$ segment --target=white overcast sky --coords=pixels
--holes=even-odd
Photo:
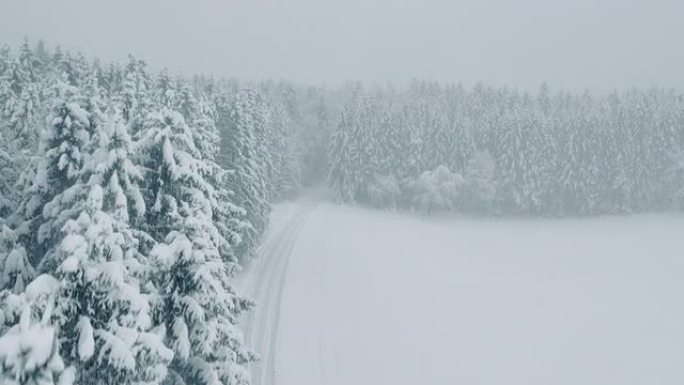
[[[16,45],[26,36],[79,49],[102,58],[123,60],[129,52],[142,56],[156,67],[166,66],[185,73],[204,72],[236,77],[288,79],[300,82],[337,84],[350,79],[376,83],[403,82],[415,77],[471,84],[479,80],[490,84],[535,88],[544,80],[556,87],[603,89],[656,85],[684,88],[684,0],[283,0],[0,0],[0,42]]]

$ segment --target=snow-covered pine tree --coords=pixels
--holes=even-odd
[[[380,153],[377,150],[380,145],[377,141],[376,130],[379,125],[380,116],[377,98],[367,97],[360,88],[359,93],[345,109],[347,115],[344,121],[344,125],[340,125],[342,137],[345,142],[343,152],[344,158],[339,169],[345,178],[339,181],[343,182],[341,198],[346,201],[352,202],[357,201],[364,202],[368,197],[368,185],[374,180],[379,159],[375,156]]]
[[[100,85],[105,89],[108,100],[115,101],[119,95],[122,89],[123,79],[123,71],[118,63],[110,63],[103,71],[101,78],[99,81]]]
[[[72,54],[74,53],[68,51],[66,52],[58,52],[56,56],[53,59],[56,72],[57,70],[58,79],[67,84],[74,87],[82,87],[86,75],[89,71],[90,66],[84,55],[80,53]]]
[[[220,165],[221,138],[217,124],[219,117],[216,105],[216,97],[212,93],[215,86],[210,80],[203,88],[208,92],[193,91],[188,82],[180,78],[175,81],[180,91],[178,99],[179,112],[185,116],[189,126],[193,141],[199,155],[208,168],[205,178],[214,189],[217,197],[213,212],[214,223],[232,248],[236,249],[242,241],[242,234],[249,230],[249,225],[244,219],[246,213],[244,209],[234,204],[235,197],[230,182],[231,171],[226,169]],[[228,253],[224,256],[227,261],[232,263],[236,262],[236,253]]]
[[[159,105],[164,106],[171,109],[175,108],[177,94],[175,85],[168,69],[164,67],[157,77],[156,82],[152,91],[155,101]]]
[[[496,168],[495,160],[487,150],[476,150],[472,155],[467,164],[464,175],[466,186],[462,204],[464,211],[478,213],[491,213],[496,195],[495,166]]]
[[[27,77],[28,82],[32,83],[36,81],[39,74],[37,72],[38,67],[40,67],[40,63],[33,50],[30,46],[28,38],[25,38],[19,50],[19,54],[18,59],[21,66]]]
[[[80,211],[79,202],[83,202],[82,169],[87,159],[87,148],[90,141],[91,123],[89,114],[79,102],[84,100],[78,89],[62,84],[59,88],[60,99],[53,109],[50,125],[41,138],[37,163],[22,177],[25,187],[22,200],[17,211],[15,221],[19,222],[18,232],[26,248],[31,262],[36,266],[60,239],[61,228],[67,220],[76,216]]]
[[[140,136],[147,113],[151,108],[153,95],[151,94],[152,82],[147,70],[147,63],[134,57],[130,56],[124,71],[121,87],[121,91],[116,94],[116,103],[121,110],[124,121],[127,123],[129,132],[135,140]]]
[[[356,116],[356,112],[353,107],[347,105],[342,113],[335,133],[331,139],[329,161],[330,161],[328,183],[336,192],[340,200],[347,203],[353,203],[356,196],[356,191],[351,153],[355,150],[351,146],[352,143],[351,138]]]
[[[8,217],[16,208],[17,201],[19,200],[19,193],[16,185],[20,171],[20,162],[17,158],[16,153],[16,149],[10,144],[6,134],[8,133],[0,128],[0,169],[4,171],[0,175],[0,225],[6,222]]]
[[[36,42],[34,50],[35,62],[34,66],[40,74],[44,74],[49,68],[51,61],[51,56],[47,45],[44,40],[40,39]]]
[[[506,212],[519,212],[524,211],[525,207],[523,184],[524,173],[527,163],[527,157],[525,153],[525,146],[524,127],[522,121],[521,112],[517,104],[511,109],[507,110],[505,116],[500,121],[500,125],[496,127],[497,149],[496,147],[497,161],[497,178],[500,182],[499,194],[497,198],[498,202]]]
[[[221,164],[223,168],[231,171],[228,175],[228,184],[234,193],[234,203],[246,210],[245,220],[251,225],[244,232],[242,242],[237,249],[237,253],[240,259],[252,257],[261,235],[267,224],[270,207],[269,194],[272,190],[269,171],[273,168],[267,146],[268,112],[262,98],[253,90],[244,88],[231,98],[221,100],[218,105],[219,121],[221,140]]]
[[[175,109],[182,114],[185,120],[190,127],[195,145],[203,159],[213,162],[217,161],[220,145],[219,133],[216,126],[217,114],[215,107],[210,101],[208,97],[202,94],[197,95],[188,82],[181,78],[175,80],[177,92],[176,103]]]
[[[104,206],[106,211],[110,213],[117,221],[130,225],[135,229],[141,229],[146,210],[145,202],[141,190],[144,174],[140,165],[136,164],[134,157],[137,150],[137,145],[130,136],[122,118],[117,112],[108,116],[107,121],[96,135],[98,146],[95,150],[88,171],[102,180],[98,183],[105,188],[107,195],[115,199],[105,199]]]
[[[59,329],[61,351],[67,363],[77,368],[78,383],[95,384],[131,384],[135,383],[160,384],[167,375],[167,368],[173,356],[173,352],[163,345],[163,330],[152,330],[149,299],[141,293],[140,284],[135,277],[140,275],[142,257],[138,252],[138,241],[126,222],[127,200],[119,179],[122,163],[113,163],[117,169],[104,167],[90,179],[87,202],[78,218],[69,220],[64,227],[64,237],[58,246],[55,255],[57,268],[54,275],[60,282],[54,317]]]
[[[271,157],[273,169],[268,170],[271,182],[272,191],[268,194],[276,200],[285,196],[289,195],[290,183],[288,172],[289,165],[285,162],[289,158],[287,152],[288,132],[290,128],[289,121],[285,108],[282,104],[274,100],[269,100],[270,107],[269,112],[270,117],[268,131],[268,152]]]
[[[0,127],[5,133],[7,143],[11,144],[17,156],[23,152],[29,153],[33,151],[38,136],[37,123],[40,113],[39,85],[36,80],[33,68],[34,61],[32,52],[25,42],[18,58],[9,56],[5,59],[4,70],[0,75],[0,118],[1,116]]]
[[[379,114],[379,120],[376,130],[375,139],[379,144],[376,151],[374,168],[376,173],[388,176],[390,175],[404,177],[404,173],[401,169],[402,162],[399,155],[402,150],[402,123],[399,119],[399,115],[395,110],[395,105],[390,102],[382,110]]]
[[[241,333],[237,325],[239,315],[250,308],[250,303],[238,295],[232,285],[232,276],[237,269],[230,242],[223,237],[213,220],[219,197],[215,189],[204,177],[211,169],[201,158],[192,138],[192,133],[179,113],[164,108],[153,115],[145,139],[144,147],[150,173],[146,178],[148,192],[148,225],[150,232],[160,243],[156,245],[151,254],[156,266],[154,281],[158,290],[155,305],[155,321],[167,327],[166,343],[175,353],[168,382],[178,384],[247,384],[249,380],[245,365],[254,358],[243,345]]]
[[[310,185],[314,182],[323,181],[327,175],[328,155],[327,151],[333,127],[332,118],[335,114],[333,110],[335,103],[328,100],[327,96],[329,92],[325,89],[318,90],[318,100],[316,106],[316,115],[315,125],[317,128],[317,142],[310,148],[308,157],[304,158],[304,162],[314,169],[304,172],[304,185]]]
[[[377,155],[380,153],[379,149],[383,144],[379,142],[377,134],[381,113],[381,109],[379,104],[379,100],[375,97],[364,97],[361,100],[357,124],[352,136],[352,146],[358,150],[353,154],[355,178],[357,185],[357,198],[366,201],[368,197],[368,186],[374,179],[378,166],[379,160]]]
[[[268,152],[271,157],[271,163],[273,167],[271,171],[272,189],[271,197],[275,200],[292,197],[301,189],[301,185],[302,173],[299,155],[299,144],[292,122],[288,116],[285,107],[276,100],[270,100],[270,126],[268,132]]]

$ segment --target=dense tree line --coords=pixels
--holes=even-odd
[[[0,227],[0,382],[11,384],[248,384],[246,366],[256,355],[244,346],[238,324],[239,316],[253,305],[235,291],[232,280],[242,261],[253,256],[273,202],[292,195],[322,172],[311,165],[309,158],[320,157],[326,138],[314,138],[311,144],[300,139],[319,123],[309,104],[327,110],[326,95],[317,89],[297,88],[285,83],[252,84],[200,76],[191,78],[151,72],[144,61],[131,57],[125,65],[88,60],[84,55],[25,42],[16,53],[7,48],[0,50]]]
[[[684,184],[681,155],[684,143],[684,100],[681,94],[665,89],[630,90],[602,95],[583,93],[551,92],[546,85],[533,94],[478,85],[469,91],[459,86],[444,86],[429,82],[415,81],[405,90],[385,89],[363,90],[359,85],[345,107],[330,146],[330,183],[343,201],[435,211],[439,210],[478,213],[542,215],[586,215],[606,213],[623,213],[679,208],[683,202]]]

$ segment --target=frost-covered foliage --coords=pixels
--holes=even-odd
[[[553,93],[544,85],[536,95],[505,89],[490,88],[479,85],[470,90],[457,86],[415,81],[409,88],[398,92],[394,89],[376,89],[365,93],[358,85],[348,99],[330,146],[330,184],[343,201],[376,204],[368,192],[374,185],[373,174],[394,175],[401,181],[418,180],[423,173],[442,165],[464,177],[467,188],[452,209],[477,213],[489,213],[539,215],[584,215],[661,210],[681,205],[682,179],[677,167],[678,157],[684,147],[684,99],[677,92],[656,88],[612,93],[605,96],[575,95],[563,92]],[[401,201],[408,207],[418,198],[412,195],[415,189],[403,189]]]
[[[435,170],[423,172],[418,179],[408,183],[407,190],[411,192],[412,199],[411,206],[415,209],[423,211],[429,214],[434,212],[453,211],[457,206],[464,187],[466,183],[463,177],[457,173],[452,173],[445,165],[440,165]]]
[[[0,290],[6,289],[10,289],[16,294],[23,292],[26,284],[32,279],[35,273],[24,248],[19,242],[18,235],[6,225],[0,225],[0,273]]]
[[[65,367],[65,363],[60,356],[58,346],[58,338],[55,328],[49,324],[49,313],[40,323],[32,320],[30,308],[25,306],[19,322],[0,337],[0,383],[8,385],[71,385],[75,383],[75,371],[73,367]]]
[[[369,184],[367,188],[369,203],[377,207],[394,208],[398,205],[402,193],[400,184],[393,175],[384,175],[376,174],[373,179]]]
[[[12,293],[0,290],[0,383],[16,385],[34,385],[38,384],[55,385],[65,384],[70,385],[74,384],[76,370],[72,367],[67,367],[60,354],[59,345],[59,334],[56,327],[52,323],[54,300],[59,289],[59,282],[47,273],[37,277],[28,285],[22,293]]]

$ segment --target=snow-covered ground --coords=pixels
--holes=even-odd
[[[307,200],[278,206],[262,251],[263,255],[242,277],[242,287],[261,303],[248,322],[246,338],[264,359],[253,367],[256,385],[445,384],[585,385],[684,384],[684,217],[663,215],[561,220],[430,219],[351,208],[325,203],[312,206]]]

